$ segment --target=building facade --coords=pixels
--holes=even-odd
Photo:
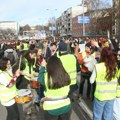
[[[97,10],[91,11],[89,11],[85,13],[84,12],[84,16],[88,16],[90,18],[90,22],[88,23],[84,23],[84,28],[85,36],[106,36],[106,38],[108,34],[107,34],[109,30],[110,36],[112,33],[112,14],[110,14],[111,9],[101,9],[103,10],[99,10],[95,11]],[[74,37],[78,37],[83,36],[83,23],[78,23],[78,18],[79,16],[83,16],[83,14],[81,14],[81,15],[74,17],[72,21],[72,36]]]
[[[72,21],[74,17],[78,16],[78,15],[83,13],[83,6],[74,6],[76,7],[72,7],[64,11],[61,16],[57,19],[56,23],[57,27],[57,32],[59,36],[72,36],[72,30],[73,26],[72,28],[73,21]],[[87,10],[87,7],[84,7],[84,12],[88,11]]]
[[[1,21],[0,24],[0,30],[6,30],[10,29],[13,33],[13,34],[18,35],[20,26],[19,25],[17,22],[11,21]]]
[[[120,0],[113,0],[113,19],[112,32],[113,37],[118,38],[116,39],[120,39]]]

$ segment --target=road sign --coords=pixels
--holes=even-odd
[[[88,16],[84,16],[84,23],[90,23],[90,17]],[[78,16],[78,23],[83,23],[83,16]]]
[[[49,30],[54,31],[56,30],[56,27],[52,26],[51,27],[50,25]]]

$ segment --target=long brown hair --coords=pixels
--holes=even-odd
[[[113,77],[114,78],[116,76],[117,68],[117,66],[114,54],[111,48],[108,47],[104,47],[101,52],[101,55],[100,62],[104,62],[106,67],[106,74],[105,79],[106,77],[107,81],[111,81]]]
[[[70,77],[64,68],[60,59],[55,56],[53,56],[49,58],[47,65],[48,79],[48,88],[51,89],[56,89],[66,86],[70,84]]]
[[[30,71],[29,72],[31,73],[31,67],[34,65],[35,59],[31,59],[30,54],[34,54],[35,52],[35,55],[37,51],[35,50],[29,50],[24,54],[23,58],[26,58],[28,63],[29,69]]]

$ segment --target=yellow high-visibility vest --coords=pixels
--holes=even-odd
[[[26,58],[24,58],[25,63],[23,64],[27,64],[24,66],[26,66],[24,70],[22,70],[24,71],[22,72],[29,73],[29,69],[28,62]],[[31,70],[31,74],[34,74],[33,67],[32,65]],[[26,76],[23,76],[28,80],[30,80],[30,78]]]
[[[69,84],[68,86],[66,86],[56,89],[49,89],[48,86],[47,80],[48,82],[47,77],[47,73],[45,73],[45,80],[44,78],[45,82],[45,85],[46,89],[44,93],[45,97],[52,99],[54,100],[52,100],[44,101],[43,105],[43,109],[46,110],[52,110],[61,108],[65,106],[70,105],[70,100],[71,99],[67,98],[70,88]],[[63,97],[67,96],[66,97],[66,98]]]
[[[27,43],[23,43],[24,47],[23,50],[28,50],[28,44]]]
[[[120,97],[120,85],[118,83],[117,88],[117,90],[116,97]],[[120,76],[120,69],[118,72],[118,76]]]
[[[0,101],[4,103],[5,102],[7,102],[14,98],[14,97],[18,95],[16,88],[16,87],[15,83],[12,87],[9,88],[5,86],[0,84]],[[3,74],[7,76],[7,79],[9,83],[12,78],[7,72],[2,72],[1,74]]]
[[[97,74],[96,81],[96,88],[94,96],[99,100],[101,101],[114,99],[116,96],[117,81],[117,75],[116,73],[116,77],[110,81],[109,82],[105,79],[106,73],[106,68],[105,63],[100,63],[95,65]]]
[[[71,85],[72,85],[76,84],[77,80],[77,72],[76,63],[77,65],[76,61],[77,63],[75,56],[71,54],[67,54],[67,55],[58,56],[60,59],[65,69],[70,76],[71,81]]]

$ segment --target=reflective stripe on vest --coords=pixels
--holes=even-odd
[[[99,85],[114,85],[115,84],[116,86],[117,82],[116,81],[113,81],[109,82],[95,82]],[[103,79],[102,81],[104,81]]]
[[[120,85],[118,83],[117,87],[117,91],[116,96],[119,97],[120,97]],[[118,72],[118,79],[120,76],[120,69]]]
[[[45,72],[45,79],[44,79],[45,81],[45,85],[46,89],[44,93],[45,97],[53,99],[57,99],[58,98],[59,99],[60,97],[60,100],[55,100],[51,101],[53,100],[49,101],[44,101],[43,105],[43,109],[46,110],[51,110],[63,107],[70,104],[70,99],[68,98],[64,98],[66,99],[62,98],[65,96],[69,96],[68,95],[70,88],[69,84],[68,86],[61,87],[63,88],[53,89],[49,89],[47,83],[48,85],[47,80],[47,75]]]
[[[45,110],[52,110],[60,108],[65,106],[70,105],[70,99],[68,98],[66,99],[54,101],[44,101],[43,108]]]
[[[5,102],[7,102],[14,98],[14,97],[18,95],[18,92],[17,94],[15,83],[12,87],[8,88],[6,86],[2,85],[0,85],[0,101],[4,103]],[[9,74],[4,72],[5,73],[1,73],[4,74],[8,77],[7,78],[9,82],[12,78]]]
[[[116,77],[110,81],[109,82],[105,79],[106,73],[106,68],[104,63],[100,63],[95,65],[96,67],[97,76],[96,79],[96,86],[95,97],[99,100],[101,101],[114,99],[116,96],[117,81],[117,77]]]
[[[120,85],[118,85],[117,88],[117,92],[116,96],[119,97],[120,97]]]
[[[77,63],[75,56],[70,54],[65,55],[59,56],[58,56],[62,62],[63,65],[65,69],[70,76],[71,81],[71,85],[77,84],[76,83],[77,78],[77,74],[76,61]]]
[[[115,93],[117,91],[115,90],[96,90],[96,92],[104,94],[102,93]]]

